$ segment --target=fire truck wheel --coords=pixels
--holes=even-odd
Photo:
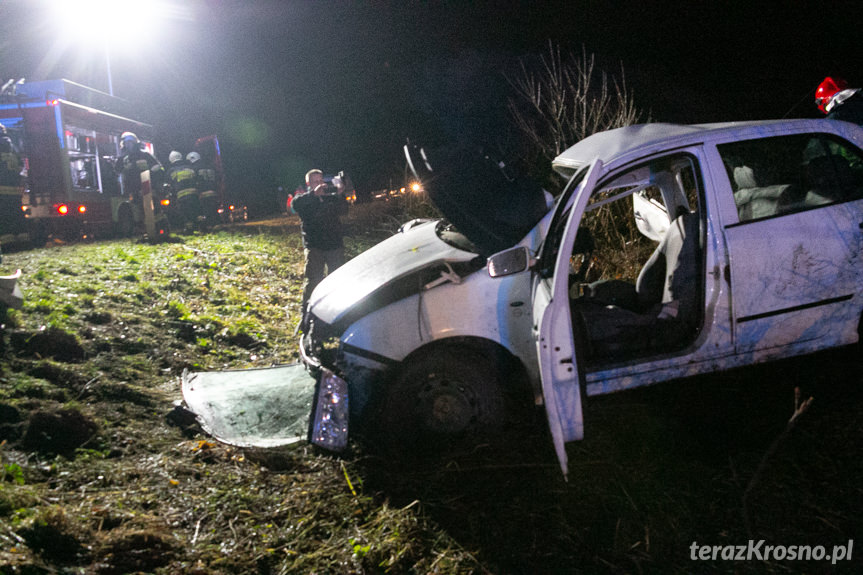
[[[49,234],[47,226],[44,222],[38,220],[31,223],[29,230],[29,237],[31,245],[36,248],[43,248],[49,239]]]
[[[123,204],[119,207],[117,215],[117,226],[118,234],[122,237],[131,237],[134,233],[134,219],[131,206]]]

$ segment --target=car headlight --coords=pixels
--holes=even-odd
[[[310,423],[310,433],[309,442],[325,449],[333,451],[342,451],[347,445],[349,411],[347,382],[330,371],[324,368],[321,372],[315,391],[314,408]]]

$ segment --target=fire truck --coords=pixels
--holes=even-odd
[[[74,239],[90,234],[121,232],[128,235],[141,228],[143,220],[143,203],[141,198],[125,193],[114,166],[120,152],[120,135],[127,131],[135,133],[146,150],[153,154],[153,126],[127,117],[129,102],[65,79],[33,82],[7,82],[0,95],[0,120],[21,158],[21,173],[17,182],[0,187],[0,234],[28,234],[34,244],[39,245],[51,238]],[[167,233],[161,189],[153,185],[157,233]]]
[[[199,153],[204,164],[214,171],[215,187],[216,200],[217,204],[218,220],[222,222],[229,223],[248,219],[246,206],[225,202],[225,181],[224,172],[219,141],[217,135],[208,135],[197,139],[193,146],[193,150]],[[212,225],[216,222],[207,215],[207,224]]]

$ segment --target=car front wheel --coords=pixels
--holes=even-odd
[[[384,403],[383,422],[387,435],[404,447],[421,444],[430,447],[443,447],[453,442],[475,443],[491,435],[502,425],[505,415],[504,400],[498,367],[487,356],[478,352],[448,348],[429,354],[415,361],[408,360],[405,367],[388,388]]]

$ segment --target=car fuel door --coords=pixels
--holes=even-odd
[[[570,308],[569,293],[570,258],[581,218],[602,169],[601,160],[595,159],[582,182],[569,197],[563,196],[543,247],[543,265],[549,268],[553,266],[553,274],[547,272],[536,275],[533,293],[534,330],[545,408],[554,445],[564,476],[568,474],[568,461],[564,443],[583,438],[581,391],[582,382],[579,373],[575,339]]]

